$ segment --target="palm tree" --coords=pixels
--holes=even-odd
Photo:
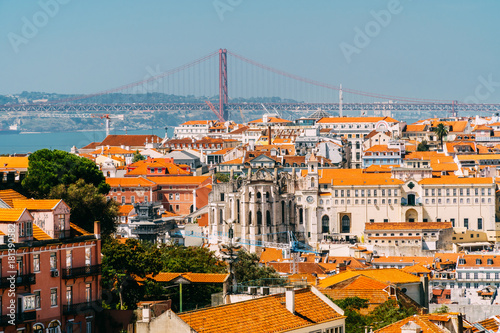
[[[439,123],[435,129],[434,130],[440,141],[441,145],[441,149],[443,149],[443,138],[448,135],[448,130],[443,123]]]

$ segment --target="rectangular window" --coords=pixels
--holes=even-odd
[[[34,291],[35,297],[35,307],[36,309],[40,309],[41,307],[41,294],[40,296],[41,291],[39,289],[38,291]]]
[[[181,194],[177,193],[175,195],[175,200],[179,201],[180,199],[180,195]]]
[[[466,190],[466,195],[469,196],[470,196],[470,190],[468,187]]]
[[[20,222],[22,223],[19,223],[19,235],[20,237],[24,237],[24,232],[25,234],[24,228],[25,230],[24,222]]]
[[[131,196],[131,203],[134,204],[135,202],[135,196]]]
[[[90,266],[91,264],[91,249],[92,248],[89,247],[85,248],[85,264],[86,266]]]
[[[57,293],[57,288],[51,288],[50,297],[51,302],[51,306],[57,306],[57,298],[58,300]]]
[[[377,196],[377,190],[373,190],[373,196]]]
[[[144,202],[147,203],[148,201],[148,196],[145,196],[144,198]]]
[[[361,190],[361,196],[364,197],[365,195],[365,190]]]
[[[341,197],[344,197],[344,190],[341,190]]]
[[[66,268],[68,269],[72,268],[72,250],[66,250]]]
[[[467,228],[468,228],[468,218],[464,218],[464,227]]]
[[[50,269],[52,270],[56,270],[57,268],[57,253],[55,252],[51,252],[50,255]]]
[[[126,200],[125,196],[122,196],[121,199],[121,203],[124,204],[125,204]]]
[[[452,218],[450,220],[452,223],[452,227],[455,227],[455,220],[456,219]]]
[[[72,286],[67,286],[66,289],[66,299],[67,305],[71,305],[73,304],[72,301]]]
[[[335,197],[338,197],[338,190],[335,190]]]
[[[85,296],[86,302],[90,302],[92,301],[91,284],[92,283],[86,283],[85,294]]]
[[[347,193],[347,197],[350,197],[350,190],[347,190],[346,193]]]
[[[398,190],[396,189],[394,189],[394,196],[397,196],[398,194]]]
[[[173,197],[174,199],[173,193],[169,193],[169,200],[173,200]]]
[[[478,218],[477,223],[477,228],[479,229],[483,229],[483,223],[482,218]]]
[[[33,257],[33,268],[34,272],[40,272],[40,254],[34,254]]]
[[[459,193],[460,191],[460,196],[463,196],[463,188],[460,188]]]
[[[30,221],[26,222],[26,236],[29,237],[33,236],[33,228],[32,223],[33,222]]]

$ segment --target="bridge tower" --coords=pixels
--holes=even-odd
[[[219,49],[219,112],[226,121],[229,120],[228,109],[227,111],[228,95],[227,71],[227,49]]]

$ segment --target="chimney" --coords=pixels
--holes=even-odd
[[[96,238],[96,239],[100,239],[101,234],[101,230],[100,221],[95,221],[94,224],[94,234]]]
[[[291,286],[287,286],[286,289],[285,293],[286,305],[287,310],[291,312],[293,314],[295,314],[295,291],[293,287]]]

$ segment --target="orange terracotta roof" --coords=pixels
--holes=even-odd
[[[151,178],[149,179],[159,185],[183,185],[192,184],[199,185],[210,179],[210,176],[156,176],[158,177]]]
[[[469,178],[453,176],[444,176],[440,178],[425,178],[419,181],[419,185],[454,184],[493,184],[493,180],[491,177],[473,178]]]
[[[399,165],[379,165],[373,164],[363,170],[366,172],[376,172],[380,173],[381,172],[391,173],[393,167],[399,167]]]
[[[389,148],[388,149],[388,145],[375,145],[371,147],[368,149],[364,151],[366,152],[399,152],[399,149]]]
[[[61,202],[64,202],[60,199],[23,199],[25,200],[17,199],[13,199],[13,207],[16,208],[25,208],[29,210],[35,211],[36,210],[51,210],[55,209],[57,205]]]
[[[193,121],[188,121],[181,124],[180,126],[198,125],[209,125],[209,123],[213,121],[209,120],[191,120]]]
[[[320,282],[319,286],[323,288],[327,288],[337,283],[351,278],[356,276],[363,275],[372,278],[381,282],[390,284],[391,283],[397,284],[400,283],[409,283],[420,282],[419,278],[413,275],[394,268],[387,269],[366,269],[346,271],[329,277],[325,279]]]
[[[100,144],[100,142],[92,142],[87,145],[81,148],[82,149],[96,149]]]
[[[16,222],[19,220],[26,209],[24,208],[0,208],[0,221],[5,222]]]
[[[92,233],[90,233],[85,230],[77,225],[73,223],[70,223],[70,228],[77,232],[77,233],[82,235],[84,236],[88,235],[92,235]]]
[[[51,237],[43,231],[40,227],[35,224],[33,224],[33,237],[37,240],[45,240],[52,239],[52,237]]]
[[[354,289],[358,290],[365,289],[385,289],[388,285],[388,284],[378,281],[372,278],[361,275],[356,277],[353,281],[343,288],[343,289],[350,290]]]
[[[307,288],[295,291],[295,315],[285,308],[285,294],[276,294],[245,301],[179,314],[178,316],[193,329],[198,332],[209,333],[231,332],[248,333],[282,332],[304,328],[320,323],[337,320],[343,317]]]
[[[423,124],[411,124],[406,126],[405,132],[420,132],[425,131],[427,125]]]
[[[112,187],[150,187],[155,185],[155,183],[154,182],[143,177],[109,177],[107,178],[106,179],[106,183]]]
[[[129,150],[123,149],[120,147],[104,147],[100,149],[96,149],[95,151],[89,153],[89,154],[96,155],[115,155],[133,154],[134,152]]]
[[[118,215],[121,216],[128,216],[130,212],[134,209],[133,205],[121,205],[119,209]]]
[[[387,173],[365,173],[360,169],[319,169],[319,184],[333,184],[333,186],[367,185],[400,185],[404,183],[402,180],[391,178],[391,174]],[[308,173],[305,170],[304,176]]]
[[[219,164],[228,165],[238,165],[243,163],[243,159],[241,158],[238,158],[224,162],[223,162]]]
[[[386,257],[381,257],[372,259],[372,263],[391,263],[398,264],[396,263],[417,264],[430,266],[434,262],[434,258],[432,257],[427,257],[407,256],[384,256]]]
[[[403,271],[410,273],[427,273],[428,275],[432,271],[423,266],[419,264],[415,264],[417,265],[407,266],[402,268]]]
[[[404,319],[380,329],[375,331],[375,333],[400,333],[403,331],[402,328],[405,325],[417,325],[421,328],[420,333],[440,333],[449,332],[449,331],[439,327],[438,325],[430,321],[429,315],[415,315]]]
[[[14,157],[0,157],[0,168],[22,169],[27,169],[29,165],[29,162],[28,157],[22,157],[16,156]]]
[[[154,276],[151,274],[146,277],[147,278],[152,279],[158,282],[170,282],[178,278],[182,278],[194,283],[223,283],[229,278],[229,274],[200,273],[181,273],[165,272],[161,272]],[[141,281],[146,280],[142,278],[136,277],[136,280]]]
[[[327,270],[320,266],[319,263],[309,262],[297,262],[297,273],[307,273],[324,274]],[[267,266],[273,267],[277,272],[286,273],[292,273],[293,265],[291,262],[269,262]]]
[[[11,207],[13,207],[13,205],[12,200],[16,199],[20,199],[23,200],[27,199],[25,196],[13,190],[9,189],[5,190],[0,190],[0,199],[5,202],[5,203]]]
[[[108,135],[101,143],[99,146],[120,146],[137,147],[141,147],[145,146],[146,142],[150,143],[153,142],[160,142],[163,140],[159,136],[153,135]]]
[[[366,123],[372,123],[377,122],[383,120],[389,122],[389,123],[398,122],[398,121],[391,117],[324,117],[326,118],[322,118],[316,123],[359,123],[357,122]]]
[[[262,253],[261,253],[259,262],[262,263],[267,263],[273,261],[278,261],[283,260],[283,254],[282,250],[278,249],[270,248],[264,248]]]

